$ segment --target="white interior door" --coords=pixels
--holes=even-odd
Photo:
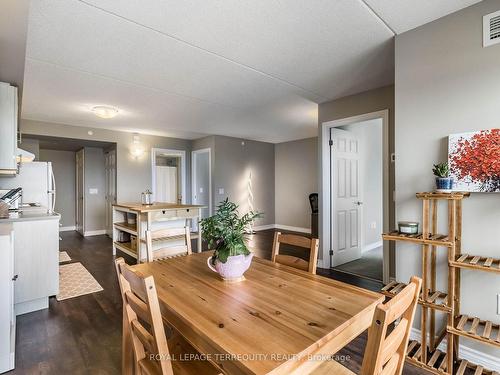
[[[156,166],[156,202],[178,203],[178,180],[177,182],[178,174],[178,167],[160,166]]]
[[[116,150],[112,150],[105,154],[105,162],[106,184],[106,192],[105,196],[106,204],[106,231],[108,236],[112,236],[113,229],[112,210],[112,206],[116,201]]]
[[[84,233],[84,208],[85,204],[84,199],[84,150],[82,149],[76,153],[76,200],[77,198],[76,207],[76,229],[83,237]]]
[[[337,266],[360,258],[362,245],[361,238],[362,204],[362,193],[359,168],[360,143],[356,136],[352,133],[341,129],[331,128],[330,132],[331,140],[331,200],[332,204],[331,213],[331,232],[332,266]]]

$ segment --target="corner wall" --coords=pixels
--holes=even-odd
[[[415,192],[434,189],[434,179],[431,171],[433,163],[447,160],[447,136],[451,134],[500,127],[500,44],[486,48],[482,47],[482,16],[500,9],[500,0],[486,0],[475,5],[400,35],[396,37],[395,84],[396,110],[396,207],[398,220],[422,220],[421,203],[415,199]],[[463,203],[463,248],[466,253],[500,258],[500,194],[475,193]],[[461,282],[461,309],[463,313],[500,323],[500,317],[496,314],[497,296],[500,292],[500,275],[463,270]],[[421,264],[420,250],[412,246],[398,244],[396,254],[398,279],[404,281],[414,274],[420,274]],[[447,271],[445,250],[439,247],[438,286],[446,290],[445,282]],[[500,350],[462,338],[460,343],[500,358]],[[439,212],[441,231],[446,232],[447,216],[444,210]]]

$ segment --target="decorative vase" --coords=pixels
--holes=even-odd
[[[452,192],[453,186],[453,178],[451,177],[436,177],[436,191],[439,192],[448,193]]]
[[[220,275],[224,281],[233,282],[244,280],[244,276],[243,275],[247,270],[249,268],[254,254],[250,253],[249,255],[245,255],[229,256],[226,262],[224,263],[217,259],[215,260],[215,264],[212,263],[212,257],[207,258],[207,264],[210,269]]]

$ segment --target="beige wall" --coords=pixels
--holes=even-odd
[[[396,197],[397,219],[421,221],[421,203],[415,199],[415,192],[434,189],[434,180],[431,170],[433,163],[447,160],[447,138],[448,134],[500,127],[500,44],[486,48],[482,48],[482,16],[500,9],[500,0],[488,0],[403,34],[396,38],[396,78],[395,82],[396,108]],[[464,202],[463,223],[463,248],[467,253],[500,258],[500,194],[475,193]],[[482,272],[462,271],[461,288],[461,301],[463,313],[500,323],[500,319],[496,312],[497,295],[500,291],[500,279],[498,275]],[[420,251],[416,246],[397,246],[397,278],[404,281],[414,274],[420,274]],[[438,249],[440,254],[438,271],[441,290],[446,290],[445,283],[447,269],[444,249]],[[500,357],[500,350],[461,338],[463,344]],[[441,230],[446,233],[446,213],[441,210]]]
[[[151,173],[151,148],[160,148],[182,150],[186,151],[187,176],[186,174],[187,185],[186,189],[189,203],[191,201],[190,186],[190,162],[191,140],[144,135],[140,135],[140,140],[145,151],[144,155],[137,159],[132,156],[130,151],[133,144],[133,133],[114,131],[96,128],[90,128],[26,120],[22,120],[20,128],[24,134],[42,135],[80,139],[95,140],[107,142],[115,142],[117,145],[117,200],[122,202],[129,201],[140,201],[140,193],[145,190],[152,188]],[[93,136],[88,135],[88,131],[93,131]]]
[[[319,161],[318,170],[322,171],[322,164],[321,155],[323,151],[323,147],[327,147],[322,135],[322,124],[326,122],[389,109],[389,153],[392,153],[394,149],[394,86],[387,86],[324,103],[319,105],[319,123],[318,154]],[[389,189],[390,195],[389,202],[391,206],[389,218],[390,226],[394,227],[394,214],[393,195],[392,195],[394,183],[394,163],[391,163],[389,174]],[[321,206],[323,192],[322,190],[323,180],[330,178],[319,173],[319,197]],[[323,229],[321,214],[320,215],[320,245],[322,250],[325,246],[322,240],[324,228]],[[394,256],[391,250],[391,269],[394,269]],[[320,256],[323,255],[321,250]]]
[[[193,141],[193,150],[197,150],[210,147],[212,156],[212,183],[213,207],[216,208],[217,204],[227,197],[239,205],[242,212],[246,212],[249,208],[248,200],[249,194],[248,189],[249,177],[251,173],[251,180],[254,210],[264,212],[264,217],[256,221],[256,225],[275,224],[274,195],[274,144],[222,136],[210,136]],[[219,194],[219,189],[224,189],[224,194]]]
[[[44,161],[51,162],[56,183],[56,200],[55,211],[61,214],[61,223],[62,227],[75,227],[75,206],[76,202],[75,189],[75,152],[69,151],[61,151],[40,149],[39,154],[39,160]]]
[[[309,229],[311,228],[310,207],[308,196],[311,193],[317,192],[318,186],[318,139],[316,137],[296,141],[280,143],[275,145],[275,224]]]

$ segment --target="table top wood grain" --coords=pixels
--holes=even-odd
[[[325,353],[333,354],[369,327],[375,306],[385,298],[380,294],[255,257],[250,268],[245,274],[245,280],[237,283],[226,283],[206,266],[206,262],[212,251],[137,265],[131,268],[137,273],[154,276],[164,319],[181,333],[201,353],[206,354],[227,374],[272,374],[290,373],[297,369],[308,355]]]
[[[113,207],[124,208],[132,211],[136,211],[140,213],[149,212],[168,210],[193,209],[199,209],[206,208],[206,206],[201,205],[181,204],[161,202],[156,202],[152,204],[148,205],[144,205],[140,203],[136,202],[121,202],[113,204]]]

